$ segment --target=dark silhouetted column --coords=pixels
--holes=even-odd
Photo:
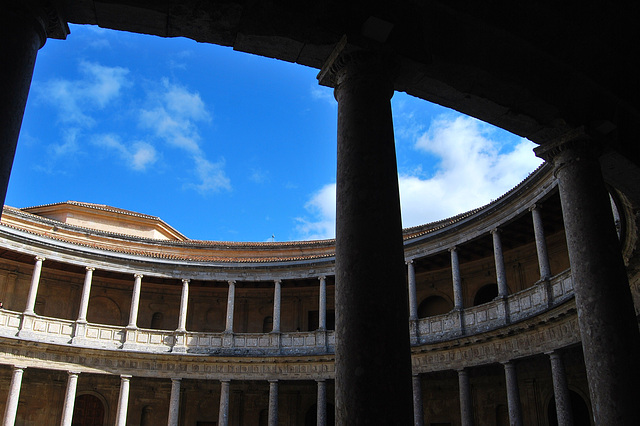
[[[408,303],[393,126],[390,102],[394,89],[388,61],[379,54],[360,51],[346,54],[339,45],[318,76],[321,83],[335,87],[334,95],[338,102],[338,126],[336,240],[336,373],[336,424],[412,424],[413,417]]]
[[[473,426],[474,424],[473,407],[471,391],[468,373],[466,369],[458,370],[459,390],[461,421],[462,426]]]
[[[536,149],[536,154],[546,160],[553,161],[558,182],[581,337],[595,424],[640,425],[640,412],[638,408],[640,373],[640,336],[626,270],[621,256],[620,245],[614,224],[609,195],[605,186],[598,160],[598,146],[584,132],[577,130],[575,134]]]
[[[506,384],[508,407],[509,417],[511,426],[523,426],[522,412],[519,389],[516,368],[512,362],[505,362],[504,365]]]
[[[550,358],[552,374],[552,377],[556,407],[558,426],[573,426],[574,424],[569,390],[563,362],[561,354],[556,351],[548,353]]]

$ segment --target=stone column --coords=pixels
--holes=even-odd
[[[326,330],[326,315],[327,311],[326,304],[327,300],[326,281],[326,276],[322,276],[318,278],[320,282],[319,295],[319,330]]]
[[[540,281],[551,279],[551,271],[547,249],[545,238],[544,229],[539,205],[535,205],[530,208],[532,215],[533,224],[539,265],[540,277]]]
[[[127,416],[129,396],[129,392],[131,375],[120,375],[121,383],[119,395],[117,411],[116,416],[116,426],[127,426]]]
[[[605,186],[598,160],[598,147],[587,135],[579,130],[562,140],[536,149],[536,155],[554,163],[561,202],[581,338],[595,424],[640,424],[640,411],[637,406],[640,399],[640,363],[640,336],[626,270],[621,256],[620,245],[615,228],[608,191]]]
[[[316,380],[317,384],[317,420],[316,422],[317,426],[326,426],[326,413],[327,405],[326,386],[326,382],[323,378],[318,380]]]
[[[336,247],[336,347],[335,352],[336,424],[409,424],[413,422],[410,346],[408,305],[394,137],[390,100],[394,92],[390,61],[381,54],[359,51],[346,53],[347,43],[343,37],[318,76],[321,84],[335,87],[334,94],[338,102],[338,123]]]
[[[573,426],[574,423],[569,389],[565,372],[563,361],[560,353],[556,351],[548,352],[550,358],[555,401],[557,414],[558,426]]]
[[[45,258],[41,256],[36,256],[35,259],[36,261],[33,272],[25,310],[23,314],[30,315],[35,315],[35,312],[34,312],[37,294],[40,278],[42,268],[42,264]]]
[[[278,426],[278,380],[269,380],[269,395],[268,418],[268,426]]]
[[[66,390],[63,411],[60,426],[71,426],[73,417],[75,400],[77,385],[78,377],[79,373],[70,371],[68,374],[68,381]]]
[[[129,321],[128,328],[137,328],[137,321],[139,304],[141,289],[141,281],[144,275],[140,274],[134,274],[134,278],[135,278],[133,291],[131,304]]]
[[[493,240],[494,256],[496,271],[496,277],[498,289],[498,297],[506,297],[508,294],[508,290],[506,278],[506,274],[500,233],[501,231],[496,228],[491,231],[492,236]]]
[[[281,280],[274,280],[274,297],[273,320],[273,328],[272,333],[280,333],[280,325],[281,303]]]
[[[47,37],[46,28],[47,19],[45,13],[36,13],[24,2],[4,2],[0,8],[0,55],[3,59],[3,65],[0,69],[0,92],[2,96],[0,103],[0,166],[0,206],[4,205],[5,199],[19,134],[38,50],[45,44]]]
[[[225,333],[233,333],[234,305],[235,307],[235,287],[236,281],[230,279],[228,282],[229,287],[228,290],[228,296],[226,316],[226,324]]]
[[[220,400],[219,413],[218,426],[228,426],[229,422],[229,416],[230,394],[230,380],[221,380],[221,391]]]
[[[458,370],[459,391],[461,422],[462,426],[473,426],[474,422],[473,405],[468,371],[464,369]]]
[[[26,367],[14,366],[12,377],[5,408],[3,424],[5,426],[13,426],[15,422],[19,399],[23,374]]]
[[[409,320],[414,321],[418,319],[417,304],[416,282],[415,273],[415,268],[414,263],[412,258],[406,262],[408,270],[408,286],[409,308]]]
[[[168,426],[178,426],[179,418],[180,393],[181,391],[181,378],[171,378],[171,387],[170,400],[168,422]]]
[[[512,361],[503,362],[505,373],[508,407],[509,417],[511,426],[523,426],[522,412],[516,368]]]
[[[458,251],[457,246],[450,249],[451,258],[452,274],[453,289],[454,299],[454,309],[458,310],[463,309],[463,304],[462,285],[459,262]]]
[[[188,303],[189,285],[190,279],[183,279],[182,281],[183,285],[182,288],[180,308],[179,316],[178,329],[175,331],[182,332],[186,332],[186,327],[187,313]]]
[[[423,405],[422,388],[421,379],[419,374],[414,374],[412,377],[413,399],[413,408],[414,426],[424,426],[424,416]]]
[[[87,316],[89,301],[93,272],[96,269],[92,267],[85,267],[86,271],[82,293],[80,305],[77,322],[87,322]]]

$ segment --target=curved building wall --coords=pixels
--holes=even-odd
[[[17,375],[21,377],[16,425],[56,424],[62,416],[71,381],[77,386],[70,398],[76,402],[75,418],[101,416],[104,424],[113,424],[123,411],[128,425],[160,425],[176,414],[181,425],[215,425],[225,408],[229,425],[264,425],[270,411],[277,410],[280,425],[316,424],[318,393],[326,396],[329,408],[326,419],[331,421],[333,399],[335,291],[333,241],[290,243],[221,243],[192,241],[164,242],[66,225],[12,208],[5,208],[0,229],[0,299],[5,307],[0,312],[0,411],[9,402]],[[405,230],[406,283],[388,283],[407,286],[412,316],[406,323],[411,338],[415,401],[423,408],[425,424],[460,424],[461,376],[467,376],[476,424],[503,424],[509,396],[504,366],[514,366],[523,414],[526,424],[553,424],[553,383],[549,354],[561,354],[570,391],[586,406],[590,407],[560,203],[551,169],[544,166],[509,193],[485,207],[443,221]],[[542,276],[543,256],[547,257],[548,276]]]

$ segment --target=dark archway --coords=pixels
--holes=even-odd
[[[83,394],[76,397],[74,407],[72,426],[103,426],[105,418],[105,410],[103,402],[97,396],[90,394]]]
[[[591,418],[587,404],[583,398],[577,393],[570,390],[570,398],[573,417],[575,425],[591,425]],[[557,412],[556,409],[555,399],[553,396],[548,403],[548,424],[551,426],[558,426]]]
[[[317,404],[313,404],[307,411],[305,415],[305,421],[304,426],[317,426]],[[327,403],[326,408],[326,425],[335,425],[335,408],[333,404]]]
[[[151,329],[161,329],[163,321],[163,314],[160,312],[155,312],[152,317],[151,323],[150,326]]]
[[[268,316],[264,318],[263,323],[262,332],[264,333],[268,333],[272,331],[273,331],[273,318],[272,316]]]
[[[473,306],[478,306],[483,304],[488,303],[495,299],[498,295],[498,286],[494,283],[490,283],[492,284],[487,284],[480,288],[475,295],[474,300]]]
[[[451,303],[444,298],[440,296],[429,296],[421,302],[418,308],[418,318],[424,318],[447,313],[451,311],[453,307]]]

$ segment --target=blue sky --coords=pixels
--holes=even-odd
[[[318,85],[314,69],[183,39],[168,39],[73,25],[66,41],[49,40],[39,52],[5,204],[20,208],[69,200],[106,204],[159,217],[191,239],[231,241],[284,241],[334,237],[337,104],[330,89]],[[542,162],[532,154],[533,143],[456,112],[398,92],[392,100],[404,227],[441,219],[483,205],[512,188]]]

